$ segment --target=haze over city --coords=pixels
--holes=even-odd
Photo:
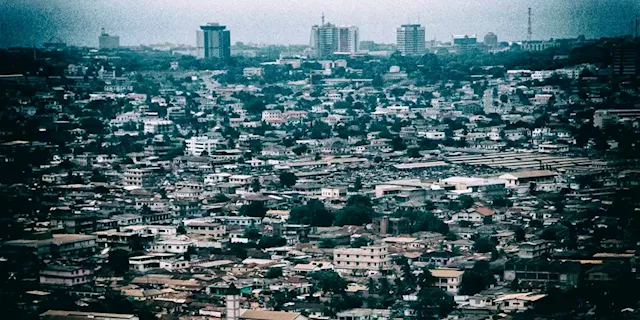
[[[217,20],[233,31],[232,41],[273,44],[308,44],[310,25],[319,24],[323,12],[327,21],[339,25],[356,25],[360,27],[362,40],[390,43],[395,42],[395,29],[398,25],[409,22],[425,25],[427,40],[449,41],[452,34],[485,34],[490,31],[499,34],[501,40],[516,41],[525,39],[527,31],[527,7],[533,7],[533,38],[540,39],[585,36],[589,38],[619,36],[632,33],[631,21],[640,8],[640,2],[631,0],[528,1],[518,0],[494,0],[478,1],[456,0],[447,1],[435,0],[366,1],[360,0],[343,1],[333,0],[324,1],[266,0],[257,1],[243,0],[226,1],[198,0],[175,1],[169,0],[89,0],[85,1],[71,0],[28,1],[0,0],[0,47],[38,45],[55,36],[72,45],[96,46],[96,36],[103,26],[110,33],[120,35],[123,46],[160,43],[195,44],[194,30],[204,23]]]
[[[640,320],[640,43],[640,0],[325,0],[0,0],[0,320]]]

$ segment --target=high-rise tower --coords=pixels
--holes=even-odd
[[[330,23],[325,23],[324,13],[322,16],[322,25],[313,25],[311,32],[311,39],[310,44],[317,57],[326,57],[334,54],[335,53],[355,53],[358,51],[359,39],[359,31],[358,27],[352,26],[341,26],[339,27]]]
[[[99,49],[115,49],[120,47],[120,40],[119,36],[111,35],[110,34],[106,33],[104,28],[101,28],[101,33],[99,37]]]
[[[231,47],[230,31],[226,30],[226,26],[219,25],[218,23],[208,23],[207,25],[199,27],[202,29],[197,31],[197,40],[198,58],[217,58],[222,59],[230,57],[230,45]]]
[[[426,44],[425,43],[425,28],[418,24],[405,24],[398,28],[397,29],[397,47],[400,52],[404,55],[421,55],[425,53]]]

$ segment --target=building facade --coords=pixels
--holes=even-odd
[[[216,149],[224,143],[224,142],[219,139],[213,139],[206,136],[195,136],[185,140],[185,154],[196,156],[201,156],[205,151],[207,155],[213,154]]]
[[[217,23],[208,23],[207,25],[199,27],[202,29],[197,31],[197,40],[198,58],[206,58],[204,59],[213,58],[224,59],[230,57],[231,53],[231,44],[230,31],[226,30],[226,26],[223,26]]]
[[[40,284],[44,286],[65,287],[72,287],[86,284],[90,284],[94,281],[93,270],[88,268],[69,266],[50,266],[40,272],[39,279]]]
[[[120,40],[119,36],[110,35],[105,32],[104,27],[99,37],[99,49],[116,49],[120,47]]]
[[[491,32],[489,32],[484,38],[484,45],[486,45],[488,47],[497,47],[498,45],[498,37],[495,33]]]
[[[420,55],[424,54],[426,46],[425,35],[425,28],[418,24],[405,24],[397,29],[397,47],[399,52],[403,55]]]
[[[311,41],[310,45],[316,57],[328,57],[339,51],[339,28],[333,24],[329,23],[324,23],[321,25],[313,25],[311,32]]]
[[[613,54],[612,72],[614,76],[622,77],[635,76],[640,75],[640,41],[632,43],[619,44],[614,47]]]
[[[338,28],[338,48],[337,52],[342,53],[348,53],[353,54],[359,51],[359,28],[355,26],[342,26]]]
[[[388,248],[385,246],[366,246],[368,247],[354,248],[345,248],[335,249],[333,255],[333,263],[337,269],[347,269],[365,271],[376,271],[387,270],[391,268],[390,259],[388,253]]]
[[[439,269],[434,269],[430,270],[431,273],[436,280],[434,285],[446,291],[451,294],[457,294],[459,289],[464,272],[456,269],[441,268]]]

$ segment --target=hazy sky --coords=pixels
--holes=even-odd
[[[574,37],[584,33],[588,38],[631,34],[633,17],[640,12],[640,1],[636,0],[368,0],[133,0],[0,0],[0,47],[40,44],[55,36],[70,44],[92,46],[97,46],[97,38],[102,26],[110,33],[120,35],[122,45],[154,44],[168,42],[195,45],[195,29],[208,22],[220,22],[231,30],[232,41],[277,44],[308,44],[311,25],[320,23],[321,13],[325,13],[327,21],[340,25],[355,25],[359,27],[361,40],[395,43],[395,28],[402,23],[419,22],[426,27],[427,38],[448,41],[452,34],[477,34],[481,37],[489,31],[497,33],[500,40],[523,40],[526,36],[528,7],[533,7],[533,39]]]

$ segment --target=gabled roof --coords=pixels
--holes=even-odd
[[[555,176],[558,175],[554,172],[549,170],[529,170],[525,171],[522,171],[509,173],[502,176],[508,175],[512,176],[517,179],[526,179],[530,178],[547,177]]]
[[[493,301],[495,302],[499,302],[507,300],[517,300],[532,301],[536,301],[543,298],[547,296],[546,294],[536,294],[532,293],[528,292],[530,293],[521,293],[504,295]]]
[[[475,211],[484,216],[491,216],[495,214],[495,211],[489,208],[485,207],[480,207],[475,210]]]
[[[299,313],[276,311],[250,310],[247,310],[241,314],[240,319],[244,319],[267,320],[292,320],[307,319]]]

